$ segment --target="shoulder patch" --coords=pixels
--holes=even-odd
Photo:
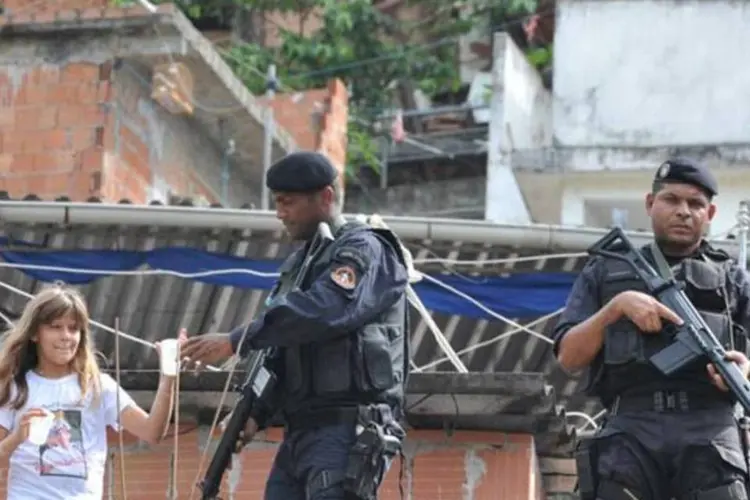
[[[346,290],[353,290],[357,284],[357,275],[355,270],[352,266],[346,265],[339,265],[332,270],[330,276],[332,281],[338,286]]]

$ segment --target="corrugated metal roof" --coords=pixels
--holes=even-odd
[[[173,335],[183,326],[191,333],[226,331],[256,314],[265,297],[265,292],[218,286],[167,276],[138,276],[105,277],[83,287],[93,319],[112,327],[118,318],[121,331],[152,342]],[[217,229],[149,227],[147,219],[141,225],[105,226],[18,223],[0,222],[0,235],[12,240],[35,243],[49,249],[107,249],[142,250],[170,246],[184,246],[246,258],[261,259],[283,258],[291,250],[280,231],[244,231]],[[556,389],[557,401],[571,409],[592,414],[598,410],[596,403],[574,395],[577,384],[558,369],[549,344],[522,331],[495,342],[491,340],[514,329],[503,322],[436,314],[434,319],[457,352],[470,351],[460,356],[471,372],[533,372],[546,374],[549,382]],[[485,273],[578,271],[585,259],[579,253],[561,257],[497,245],[466,244],[456,241],[407,239],[403,241],[412,252],[419,269],[435,274],[460,272],[468,276]],[[415,313],[412,334],[413,360],[418,367],[440,360],[444,356],[422,320]],[[156,354],[147,347],[124,339],[120,344],[122,368],[132,370],[154,369],[157,362]],[[33,294],[42,285],[18,270],[5,268],[0,270],[0,282]],[[27,299],[2,288],[1,311],[14,319],[21,311]],[[531,328],[548,336],[557,317],[545,318],[511,318],[519,324],[536,323]],[[112,333],[95,329],[97,345],[112,364],[114,343]],[[451,363],[444,361],[431,367],[428,371],[455,371]],[[439,259],[462,262],[452,268]],[[490,266],[483,265],[488,260],[496,261]]]

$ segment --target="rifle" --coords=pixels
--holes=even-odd
[[[273,347],[259,351],[255,356],[245,381],[240,390],[240,396],[232,411],[200,487],[202,491],[202,500],[218,500],[222,478],[231,461],[232,455],[237,452],[237,444],[248,420],[253,410],[259,401],[265,401],[273,392],[278,380],[277,375],[266,365],[273,353]],[[309,247],[292,289],[300,288],[310,272],[312,265],[320,256],[334,239],[328,223],[320,223],[317,231]],[[250,436],[245,436],[243,440],[249,440]]]
[[[651,266],[640,251],[636,249],[620,228],[615,228],[587,250],[589,254],[618,260],[628,264],[646,285],[649,293],[684,320],[683,325],[670,325],[666,328],[673,331],[673,340],[671,344],[652,356],[649,360],[663,375],[669,376],[703,356],[708,358],[745,411],[750,411],[750,383],[735,363],[725,359],[725,350],[679,285],[674,279],[665,279]]]

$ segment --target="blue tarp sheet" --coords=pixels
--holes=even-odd
[[[247,272],[276,273],[281,261],[247,259],[189,248],[172,247],[145,251],[95,250],[49,251],[1,251],[1,256],[8,263],[30,266],[65,268],[70,270],[32,269],[20,269],[27,275],[45,282],[61,281],[75,285],[85,284],[120,271],[128,271],[146,265],[152,269],[192,275],[214,271],[224,271],[219,274],[191,276],[186,278],[213,285],[266,290],[271,288],[276,278],[272,276],[257,276]],[[530,318],[552,313],[563,306],[575,278],[573,273],[529,273],[512,275],[505,277],[471,277],[455,275],[435,276],[439,281],[471,297],[489,309],[509,318]],[[493,318],[470,301],[435,283],[425,280],[415,285],[415,289],[427,308],[438,313],[488,319]]]

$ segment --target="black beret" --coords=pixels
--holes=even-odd
[[[693,160],[685,158],[672,158],[662,164],[657,171],[654,180],[660,182],[671,183],[683,183],[692,185],[700,188],[710,196],[715,196],[718,192],[718,185],[714,176],[707,167]]]
[[[297,193],[315,192],[334,183],[338,172],[325,155],[316,152],[302,151],[289,154],[271,166],[266,174],[266,185],[271,191]]]

